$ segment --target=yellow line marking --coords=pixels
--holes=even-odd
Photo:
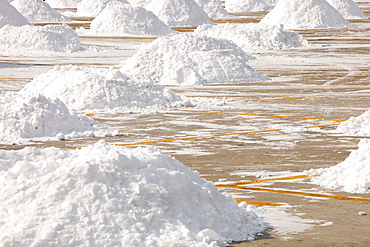
[[[340,121],[338,122],[347,121],[345,120],[332,119],[318,118],[301,117],[289,116],[269,115],[267,114],[256,114],[238,113],[219,112],[204,111],[190,110],[181,110],[185,112],[198,113],[219,114],[230,115],[236,115],[249,116],[268,117],[280,118],[299,119],[315,120],[330,121]]]
[[[277,203],[272,203],[264,202],[254,201],[244,200],[238,199],[234,199],[237,203],[244,202],[248,203],[247,204],[259,206],[282,206],[285,204]]]
[[[0,78],[0,79],[5,80],[12,79],[16,79],[14,78]]]
[[[312,177],[309,175],[298,175],[294,176],[286,177],[272,178],[257,180],[242,182],[237,182],[232,184],[238,186],[242,185],[251,184],[252,184],[268,182],[273,181],[282,181],[289,180],[300,179]]]
[[[326,127],[337,126],[340,124],[329,124],[327,125],[321,125],[313,126],[303,127],[306,128],[315,128]]]

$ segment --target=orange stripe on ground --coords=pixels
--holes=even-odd
[[[237,203],[244,202],[248,203],[247,204],[259,206],[282,206],[285,204],[277,203],[270,203],[266,202],[252,201],[246,200],[234,199]]]
[[[14,78],[0,78],[0,79],[5,80],[12,79],[16,79]]]
[[[272,178],[257,180],[242,182],[233,183],[232,185],[240,186],[241,185],[251,184],[262,183],[274,181],[282,181],[298,179],[308,178],[312,176],[306,175],[296,175],[298,176],[284,177],[276,178]]]
[[[327,125],[321,125],[313,126],[303,127],[306,128],[315,128],[326,127],[337,126],[340,124],[329,124]]]

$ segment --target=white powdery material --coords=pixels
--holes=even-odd
[[[239,206],[231,197],[221,194],[213,184],[207,181],[175,159],[154,148],[145,148],[129,149],[110,145],[102,140],[94,145],[71,151],[65,151],[55,148],[38,149],[29,147],[16,151],[8,151],[0,150],[0,182],[2,190],[0,198],[0,242],[5,246],[73,246],[77,247],[92,246],[214,246],[232,241],[247,240],[266,228],[265,223],[252,212],[246,210],[245,204]]]
[[[80,16],[84,16],[95,17],[105,8],[108,3],[113,2],[120,2],[124,3],[129,4],[129,2],[125,0],[83,0],[77,4],[77,14]]]
[[[69,26],[65,25],[32,26],[28,25],[17,27],[7,25],[1,28],[0,29],[0,50],[12,52],[13,51],[42,51],[65,52],[75,52],[81,50],[81,44],[77,35]]]
[[[349,19],[362,19],[367,18],[359,7],[357,3],[356,3],[352,0],[328,0],[326,1],[336,9],[342,14],[344,18]]]
[[[228,12],[235,12],[233,13],[242,12],[252,12],[263,11],[267,11],[271,9],[271,6],[264,0],[225,0],[225,7]]]
[[[310,29],[324,28],[347,27],[353,25],[346,21],[340,13],[325,0],[307,0],[303,1],[291,0],[285,0],[283,1],[279,1],[276,5],[261,21],[261,23],[276,25],[283,24],[285,28],[290,29]]]
[[[213,24],[209,17],[199,5],[193,0],[152,0],[146,7],[147,10],[151,11],[161,19],[165,23],[170,26],[196,26],[204,24]]]
[[[340,133],[348,135],[357,136],[370,136],[370,109],[359,116],[350,118],[346,121],[341,123],[337,128],[335,131],[336,133]]]
[[[317,177],[313,177],[313,182],[320,185],[325,187],[339,189],[351,193],[370,193],[370,140],[366,139],[362,139],[358,145],[358,149],[351,152],[349,156],[342,162],[335,166],[328,168],[315,170],[310,172],[321,174]]]
[[[278,50],[294,48],[308,45],[308,41],[296,32],[284,30],[281,26],[275,26],[271,25],[250,23],[251,24],[228,24],[210,25],[204,25],[200,26],[195,30],[195,34],[202,35],[220,39],[223,38],[230,40],[246,51],[263,50]]]
[[[18,26],[27,25],[31,25],[27,19],[14,7],[6,0],[0,0],[0,7],[1,5],[0,12],[0,28],[6,25]]]
[[[214,39],[214,38],[183,33],[176,35],[165,37],[161,37],[149,44],[140,48],[136,54],[124,62],[123,71],[130,76],[138,80],[151,81],[165,85],[200,85],[216,83],[234,83],[269,80],[269,78],[260,74],[246,64],[249,58],[243,50],[230,41]]]
[[[45,0],[51,7],[56,8],[76,8],[78,4],[81,0]]]
[[[70,66],[57,66],[45,73],[37,76],[20,91],[20,94],[27,95],[32,95],[40,93],[52,99],[58,98],[64,102],[70,110],[91,112],[93,110],[101,111],[138,112],[147,109],[157,110],[163,108],[174,106],[179,106],[185,101],[170,90],[166,89],[162,86],[144,82],[140,83],[129,81],[127,77],[117,70],[113,69],[101,69],[94,67]]]
[[[131,5],[140,7],[144,7],[150,3],[152,1],[150,0],[127,0],[129,1]]]
[[[33,22],[71,22],[71,20],[67,17],[63,15],[59,12],[50,7],[47,3],[41,0],[15,0],[11,3],[28,21]]]
[[[129,4],[125,4],[121,2],[110,2],[91,23],[90,32],[94,34],[103,35],[110,35],[112,36],[119,35],[151,36],[156,35],[164,35],[172,33],[176,33],[172,29],[151,12],[141,7],[134,7]]]
[[[229,16],[226,10],[223,6],[222,2],[219,0],[195,0],[195,1],[207,14],[210,18],[216,18],[227,17]]]

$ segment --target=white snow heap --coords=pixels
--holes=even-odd
[[[225,7],[227,11],[232,13],[245,12],[267,11],[271,9],[271,5],[270,5],[264,0],[225,0]]]
[[[90,30],[91,33],[101,35],[112,35],[110,36],[123,35],[148,36],[164,35],[172,33],[176,33],[172,29],[151,12],[141,7],[134,7],[129,4],[125,4],[121,2],[110,2],[91,23]]]
[[[317,177],[313,177],[313,182],[322,186],[329,188],[339,189],[351,193],[370,193],[370,139],[363,139],[359,142],[357,150],[353,150],[350,154],[344,161],[333,167],[315,170],[314,171],[310,170],[310,171],[321,175]]]
[[[76,8],[78,4],[81,0],[45,0],[51,7],[56,8]]]
[[[269,24],[274,25],[278,25],[283,24],[285,28],[290,29],[306,29],[327,28],[344,27],[353,26],[348,22],[346,21],[340,13],[325,0],[306,0],[302,1],[292,0],[285,0],[283,1],[279,1],[276,5],[261,21],[261,23]]]
[[[128,0],[131,5],[141,7],[145,7],[152,1],[150,0]]]
[[[202,25],[197,28],[194,33],[198,35],[204,35],[210,37],[221,39],[223,38],[232,41],[246,51],[265,50],[279,50],[308,45],[308,41],[296,32],[284,30],[281,26],[277,26],[262,24],[251,23],[247,24],[235,24],[225,23],[227,24],[211,25]]]
[[[170,26],[196,26],[204,24],[213,24],[209,17],[199,5],[193,0],[152,0],[146,7],[147,10],[152,11],[156,15],[165,23]]]
[[[0,150],[0,182],[2,190],[0,198],[0,215],[2,223],[0,227],[0,242],[7,246],[72,246],[76,247],[89,246],[174,246],[189,246],[200,247],[221,245],[231,241],[247,240],[266,228],[266,224],[254,213],[246,210],[245,204],[238,204],[229,196],[221,194],[215,186],[175,159],[154,148],[141,148],[131,149],[110,145],[102,140],[93,145],[70,151],[65,151],[55,148],[38,149],[29,147],[16,151],[8,151]]]
[[[96,17],[106,6],[108,3],[113,2],[120,2],[128,4],[130,3],[126,0],[83,0],[77,4],[77,14],[80,16]]]
[[[150,43],[140,48],[136,54],[124,62],[122,71],[137,80],[151,81],[165,85],[199,85],[215,83],[232,83],[258,81],[268,80],[269,78],[260,74],[247,65],[248,57],[243,50],[230,41],[224,40],[220,40],[208,37],[183,33],[166,37],[161,37]]]
[[[28,51],[43,51],[66,52],[75,52],[81,50],[81,44],[77,34],[67,25],[58,25],[36,26],[27,25],[16,27],[8,25],[0,28],[0,50],[11,51],[15,50]]]
[[[10,3],[29,21],[32,22],[71,22],[71,20],[67,17],[63,15],[59,12],[50,7],[47,3],[41,0],[15,0]]]
[[[222,2],[219,0],[195,0],[195,1],[207,14],[210,18],[220,18],[229,16],[226,10],[223,6]]]
[[[0,0],[0,7],[1,5],[0,12],[0,28],[6,25],[18,26],[27,25],[31,25],[27,19],[13,6],[6,0]]]
[[[362,114],[356,117],[352,117],[347,120],[347,121],[340,123],[340,124],[335,131],[337,133],[341,133],[346,135],[357,136],[370,136],[370,109]]]
[[[51,100],[41,95],[37,95],[34,97],[24,97],[21,95],[3,92],[0,91],[0,143],[10,144],[15,143],[22,143],[27,142],[31,139],[34,140],[65,139],[90,137],[112,135],[108,132],[106,127],[100,125],[92,119],[82,115],[78,116],[70,113],[64,104],[59,99]]]
[[[32,95],[40,93],[52,99],[58,98],[64,102],[69,109],[77,111],[85,111],[90,112],[93,110],[110,112],[115,111],[124,112],[141,111],[145,109],[152,109],[156,110],[172,106],[180,106],[185,101],[170,90],[164,88],[163,86],[145,82],[139,83],[133,81],[129,81],[128,78],[116,69],[101,69],[94,67],[70,66],[57,66],[45,73],[37,76],[19,92],[24,95]]]
[[[359,7],[357,3],[356,3],[352,0],[325,0],[336,9],[338,10],[338,12],[342,14],[344,18],[349,19],[362,19],[367,18]]]

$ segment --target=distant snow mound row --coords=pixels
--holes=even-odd
[[[329,188],[339,189],[351,193],[370,193],[370,165],[369,167],[370,159],[370,139],[362,139],[358,145],[358,149],[351,152],[349,156],[342,162],[335,166],[329,168],[314,170],[316,172],[321,175],[313,178],[313,182],[322,186]]]
[[[129,4],[130,3],[126,0],[83,0],[77,4],[77,14],[80,16],[96,17],[106,6],[109,3],[114,1],[115,2],[121,2],[127,4]]]
[[[10,3],[29,21],[32,22],[71,22],[71,20],[67,17],[63,15],[59,12],[50,7],[46,2],[39,0],[29,1],[31,0],[15,0]]]
[[[19,92],[24,95],[32,95],[40,93],[52,99],[58,98],[64,102],[70,110],[91,112],[93,110],[101,111],[138,112],[148,109],[156,110],[163,108],[174,106],[179,106],[184,103],[182,99],[173,92],[164,88],[163,86],[144,82],[138,83],[131,81],[117,70],[111,69],[100,69],[93,67],[73,66],[71,65],[67,66],[56,66],[51,70],[36,77]]]
[[[108,132],[106,127],[100,125],[92,119],[82,115],[78,116],[70,113],[64,104],[59,100],[50,100],[40,95],[33,97],[23,97],[16,94],[8,95],[4,92],[0,92],[0,143],[5,143],[7,144],[28,142],[29,140],[60,139],[83,138],[100,136],[113,135]]]
[[[81,44],[77,35],[68,25],[61,25],[33,26],[27,25],[16,27],[8,25],[0,28],[0,50],[8,51],[42,51],[65,52],[75,52],[81,50]]]
[[[229,16],[226,10],[223,6],[222,2],[219,0],[195,0],[195,1],[207,14],[210,18],[218,18],[225,17]]]
[[[370,109],[359,116],[350,118],[346,121],[341,123],[337,128],[335,131],[337,133],[341,133],[346,135],[357,136],[370,136]]]
[[[288,49],[308,45],[308,41],[296,32],[284,30],[281,26],[276,26],[261,24],[256,24],[252,23],[248,24],[228,24],[210,25],[204,25],[200,26],[195,30],[195,34],[221,39],[224,38],[232,41],[244,50],[248,51],[259,50],[277,50]]]
[[[170,26],[196,26],[204,24],[213,24],[209,17],[199,5],[193,0],[152,0],[146,7],[146,9],[153,12],[157,16],[165,23]]]
[[[262,19],[260,23],[275,25],[283,24],[285,28],[290,29],[308,29],[326,28],[347,27],[353,25],[346,21],[340,13],[325,0],[307,0],[303,1],[289,0],[285,0],[283,1],[279,1],[273,9]]]
[[[328,3],[338,10],[338,12],[342,14],[344,18],[349,19],[362,19],[367,18],[359,7],[357,3],[356,3],[352,0],[327,0]]]
[[[129,1],[131,5],[139,7],[145,7],[152,1],[150,0],[127,0]]]
[[[1,5],[0,12],[0,28],[6,25],[18,26],[27,25],[31,25],[27,19],[13,6],[6,0],[0,0],[0,7]]]
[[[271,9],[271,6],[267,4],[265,0],[226,0],[225,3],[225,7],[227,11],[232,13],[245,12],[267,11]]]
[[[247,240],[266,228],[266,224],[255,213],[246,210],[245,204],[238,205],[231,197],[221,194],[215,186],[173,158],[154,148],[145,148],[129,149],[110,145],[102,140],[94,145],[71,151],[65,151],[55,148],[38,149],[29,147],[16,151],[8,151],[0,150],[0,182],[3,192],[0,197],[0,214],[2,221],[0,228],[0,241],[6,246],[73,246],[77,247],[88,246],[174,246],[191,246],[200,247],[225,245],[227,242]]]
[[[112,35],[110,36],[123,35],[147,36],[164,35],[176,32],[172,30],[172,29],[151,12],[141,7],[134,7],[129,4],[125,4],[121,2],[110,2],[91,23],[90,29],[90,33],[101,35]]]
[[[76,8],[78,4],[81,0],[44,0],[53,8]]]
[[[258,81],[268,80],[269,78],[260,74],[246,64],[249,58],[243,50],[230,41],[224,40],[220,40],[204,36],[200,36],[188,34],[179,34],[166,37],[161,37],[149,44],[139,49],[136,54],[124,62],[123,71],[130,76],[138,80],[150,81],[166,85],[199,85],[215,83],[232,83]]]

